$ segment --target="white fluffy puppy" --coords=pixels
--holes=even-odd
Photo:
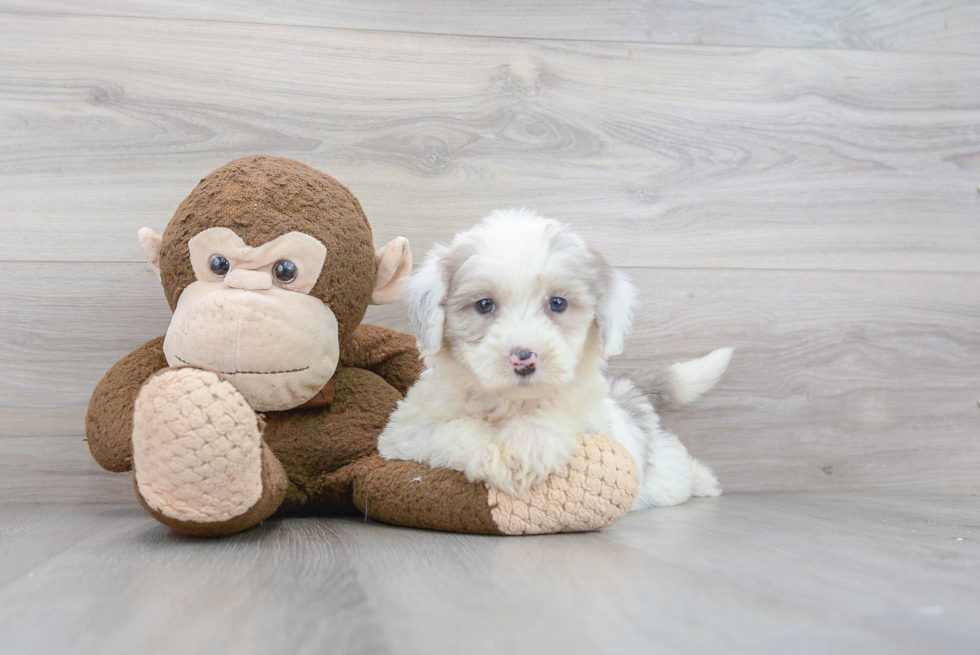
[[[577,434],[602,433],[622,443],[640,466],[642,489],[632,509],[680,504],[693,496],[715,496],[722,492],[711,470],[691,457],[675,436],[662,430],[655,407],[685,404],[711,388],[726,370],[732,350],[721,349],[648,378],[644,394],[627,378],[609,380],[604,374],[607,357],[621,353],[631,325],[636,292],[626,275],[615,269],[566,226],[524,210],[493,211],[481,224],[457,235],[449,246],[438,245],[405,286],[411,318],[425,363],[425,370],[391,417],[378,442],[383,458],[412,460],[463,471],[471,481],[484,481],[516,496],[565,467],[578,447]]]

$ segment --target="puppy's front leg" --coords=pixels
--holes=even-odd
[[[515,477],[515,472],[507,463],[499,440],[495,439],[486,443],[482,444],[473,451],[471,459],[465,463],[463,470],[468,480],[472,482],[484,482],[499,489],[505,493],[516,497],[522,495],[524,490]]]
[[[568,464],[578,446],[576,438],[580,427],[564,412],[541,412],[531,416],[516,417],[505,422],[500,431],[500,447],[505,465],[511,470],[517,495],[522,495],[536,484],[544,481],[552,474],[560,471]]]
[[[485,421],[470,417],[462,417],[430,425],[415,436],[425,435],[423,452],[417,452],[415,459],[427,462],[433,466],[451,468],[462,471],[470,482],[485,482],[511,495],[519,495],[522,491],[522,486],[516,483],[514,471],[507,463],[501,447],[501,441],[498,429]]]
[[[507,466],[502,452],[498,429],[482,419],[471,417],[461,417],[439,420],[422,419],[405,415],[413,410],[414,406],[402,405],[392,416],[380,437],[378,444],[379,454],[386,459],[412,460],[428,464],[434,467],[444,467],[462,471],[470,482],[486,482],[513,496],[518,491],[512,470]]]

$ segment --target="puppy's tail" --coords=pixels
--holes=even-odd
[[[657,409],[668,409],[680,406],[693,401],[714,387],[726,370],[733,353],[733,348],[724,348],[715,350],[701,358],[674,364],[665,370],[640,373],[634,376],[635,384],[647,394]]]

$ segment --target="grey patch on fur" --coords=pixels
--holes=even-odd
[[[443,279],[446,289],[446,295],[443,301],[452,295],[453,286],[453,282],[457,272],[462,265],[475,253],[469,244],[457,244],[452,247],[440,257],[440,266]]]
[[[632,377],[634,384],[642,390],[656,409],[670,408],[676,405],[675,380],[673,372],[669,369],[643,369],[635,373]]]
[[[449,344],[450,351],[455,358],[459,343],[473,343],[482,339],[492,320],[493,315],[482,315],[476,312],[470,303],[460,303],[458,299],[454,299],[454,292],[460,276],[460,269],[467,260],[475,254],[473,246],[465,243],[455,245],[440,258],[440,265],[446,292],[441,302],[446,315],[444,341]]]
[[[457,345],[464,343],[475,343],[482,339],[493,321],[492,315],[481,315],[470,305],[452,304],[446,307],[445,339],[450,345],[451,351],[455,353]]]
[[[427,337],[430,322],[435,314],[439,303],[436,292],[429,289],[424,289],[419,291],[413,302],[408,303],[408,315],[420,349],[435,348],[435,344],[426,345],[424,341]]]
[[[588,263],[593,269],[593,277],[595,285],[594,292],[597,297],[602,295],[611,285],[611,280],[613,268],[608,262],[602,254],[590,247],[587,247],[588,255]]]
[[[637,388],[633,381],[627,377],[619,377],[611,380],[610,391],[610,396],[617,405],[623,409],[634,422],[642,424],[654,414],[654,409],[647,395]]]
[[[426,309],[431,307],[433,303],[431,298],[432,292],[428,290],[423,290],[418,296],[416,303],[411,303],[408,312],[414,334],[423,334],[426,328]]]

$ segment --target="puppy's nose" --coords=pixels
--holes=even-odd
[[[532,358],[536,358],[536,354],[530,350],[522,349],[518,349],[512,354],[517,357],[519,361],[524,362]]]
[[[534,365],[537,360],[537,354],[527,349],[519,348],[511,352],[511,362],[515,365]]]
[[[537,361],[537,354],[527,349],[521,348],[513,350],[510,356],[510,360],[512,364],[515,373],[522,376],[529,375],[534,372]]]

